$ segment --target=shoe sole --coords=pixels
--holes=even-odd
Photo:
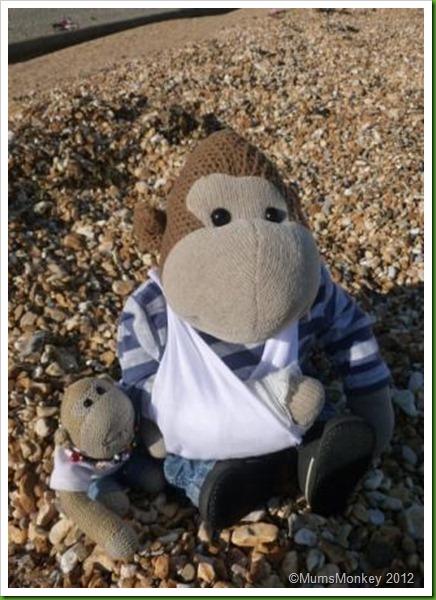
[[[374,448],[375,436],[373,428],[360,417],[348,416],[341,416],[328,422],[320,439],[316,453],[311,459],[307,469],[304,493],[307,501],[313,512],[326,516],[339,513],[344,510],[348,497],[370,465]]]
[[[280,483],[288,480],[287,472],[290,468],[286,463],[285,455],[281,452],[271,456],[265,461],[265,457],[230,461],[218,463],[207,477],[203,485],[199,502],[199,511],[207,526],[214,531],[235,525],[240,519],[266,502],[272,497],[281,493]]]

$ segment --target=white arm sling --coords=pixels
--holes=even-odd
[[[168,452],[190,459],[217,460],[263,455],[296,445],[301,442],[301,430],[286,414],[275,407],[274,403],[265,401],[265,391],[257,394],[254,380],[273,377],[275,371],[281,379],[278,387],[283,386],[283,371],[298,370],[298,323],[294,323],[266,342],[261,361],[252,374],[248,382],[241,381],[225,364],[190,325],[176,315],[167,302],[168,333],[165,350],[154,382],[148,414],[156,422],[162,433]],[[149,274],[150,278],[162,288],[157,271],[152,269]]]

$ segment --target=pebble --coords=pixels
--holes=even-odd
[[[403,460],[413,466],[417,466],[416,465],[418,461],[418,458],[415,452],[409,446],[405,445],[403,445],[401,451]]]
[[[298,554],[296,550],[291,550],[286,553],[283,559],[281,566],[281,571],[284,575],[287,578],[291,573],[295,573],[299,572],[299,565]]]
[[[368,521],[373,525],[378,526],[382,525],[385,521],[385,517],[384,512],[378,509],[368,509]]]
[[[415,405],[415,397],[413,392],[409,389],[404,389],[400,390],[394,390],[392,399],[395,404],[407,415],[414,418],[418,417],[419,413]]]
[[[342,562],[346,559],[347,555],[346,550],[339,545],[332,543],[322,537],[319,543],[319,548],[327,557],[331,562],[336,564]]]
[[[366,491],[365,496],[371,506],[376,507],[380,505],[384,502],[387,497],[385,493],[382,492],[377,490],[372,490],[374,491]]]
[[[317,548],[310,548],[307,554],[306,561],[306,567],[309,573],[310,572],[316,571],[324,566],[325,562],[325,556],[323,552]]]
[[[415,371],[413,371],[409,377],[408,386],[407,386],[410,391],[415,394],[415,393],[424,389],[424,377],[423,373]]]
[[[382,482],[384,477],[384,472],[379,469],[375,469],[366,474],[363,481],[363,486],[365,490],[377,490],[380,486]]]
[[[78,563],[83,561],[87,557],[88,553],[85,547],[81,544],[77,544],[67,550],[60,558],[60,567],[63,574],[67,574],[71,572],[75,568]]]
[[[47,338],[47,332],[41,331],[36,331],[34,332],[28,332],[21,336],[14,344],[15,349],[18,351],[20,357],[24,358],[34,353],[38,352],[42,349],[45,342]]]
[[[344,523],[341,528],[337,537],[337,543],[344,548],[348,548],[349,546],[348,536],[349,536],[352,530],[352,525],[349,523]]]
[[[303,526],[304,522],[301,516],[296,513],[292,513],[288,516],[287,520],[288,528],[288,534],[290,538],[294,537],[295,533]]]
[[[294,537],[295,543],[306,546],[311,547],[315,547],[318,541],[318,537],[316,533],[310,529],[303,527],[297,531]]]
[[[208,562],[199,562],[197,569],[197,575],[198,579],[207,582],[205,583],[211,584],[216,578],[216,574],[213,565]]]
[[[424,538],[424,506],[415,504],[406,509],[404,513],[405,517],[406,525],[408,533],[415,539],[419,540]]]
[[[341,572],[339,568],[336,564],[331,563],[327,563],[318,571],[317,575],[319,576],[323,576],[329,578],[334,578],[339,575],[340,575]]]
[[[52,434],[56,428],[56,425],[50,420],[46,418],[39,418],[35,420],[34,430],[36,435],[42,438],[46,438]]]
[[[54,524],[50,530],[49,535],[49,539],[52,545],[56,547],[62,542],[69,532],[72,526],[72,522],[62,517],[59,521]]]
[[[187,563],[180,572],[180,576],[182,580],[186,582],[190,582],[194,580],[196,576],[196,570],[194,566],[190,563]]]
[[[389,496],[385,498],[385,499],[382,503],[381,507],[385,510],[398,511],[402,510],[404,505],[401,499],[395,497]]]
[[[115,293],[120,295],[121,296],[126,296],[130,294],[133,290],[135,286],[135,282],[131,281],[119,280],[120,281],[115,281],[112,285],[112,289]]]
[[[169,577],[170,569],[170,560],[168,555],[162,555],[154,558],[154,575],[159,579],[164,580]]]
[[[352,511],[352,515],[361,522],[366,523],[368,522],[368,511],[365,506],[359,503],[356,503],[353,507]]]
[[[233,531],[231,538],[232,543],[237,546],[246,547],[254,547],[260,544],[276,542],[279,532],[277,525],[260,522],[261,523],[255,523],[248,525],[237,526]]]

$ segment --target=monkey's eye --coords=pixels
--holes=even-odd
[[[83,402],[83,406],[86,408],[92,407],[93,403],[92,399],[88,398],[86,398]]]
[[[231,216],[230,212],[226,209],[222,208],[216,208],[211,214],[211,218],[212,222],[215,227],[219,227],[223,226],[227,224],[231,221]]]
[[[285,211],[278,209],[274,207],[268,207],[265,211],[265,219],[272,222],[279,223],[283,221],[286,217],[286,215]]]
[[[95,390],[98,395],[102,395],[105,394],[106,391],[104,387],[99,385],[97,385],[95,389]]]

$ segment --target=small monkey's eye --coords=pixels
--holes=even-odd
[[[231,216],[230,212],[226,209],[222,208],[216,208],[211,214],[211,219],[214,226],[217,227],[223,226],[227,224],[231,221]]]
[[[283,221],[286,217],[286,215],[285,211],[278,209],[274,207],[268,207],[265,211],[265,219],[272,222],[279,223]]]
[[[92,399],[88,398],[86,398],[83,402],[83,406],[86,408],[88,408],[93,405],[93,403]]]
[[[95,389],[95,390],[98,395],[102,395],[105,394],[106,391],[104,387],[100,385],[97,385]]]

